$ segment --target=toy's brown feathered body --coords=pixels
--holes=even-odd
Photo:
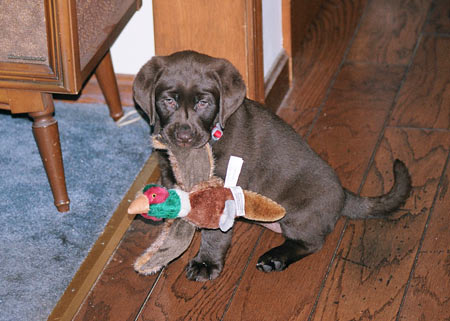
[[[243,191],[243,213],[239,215],[235,198],[235,195],[230,188],[226,188],[221,185],[217,185],[217,181],[213,180],[210,184],[202,183],[201,188],[197,188],[190,193],[177,189],[168,190],[161,186],[157,185],[149,185],[144,189],[144,193],[133,201],[130,205],[128,210],[129,214],[142,214],[145,218],[157,220],[164,218],[183,218],[198,227],[202,228],[215,229],[219,228],[225,232],[232,227],[233,221],[237,216],[242,216],[247,219],[263,222],[272,222],[281,219],[285,214],[284,208],[271,200],[256,193],[248,191]]]

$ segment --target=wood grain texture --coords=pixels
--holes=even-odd
[[[133,320],[141,306],[158,275],[150,276],[144,276],[140,275],[134,271],[133,265],[137,257],[141,255],[144,251],[156,238],[161,230],[161,226],[153,226],[141,219],[136,219],[133,222],[117,250],[111,258],[108,264],[97,281],[94,288],[86,299],[77,315],[74,319],[79,321],[83,320],[88,321],[93,320],[116,321]]]
[[[338,176],[343,180],[345,185],[356,191],[361,183],[366,166],[393,101],[399,83],[403,73],[404,67],[383,67],[349,64],[343,67],[331,91],[321,114],[313,129],[309,141],[312,148],[320,153],[337,172]],[[306,320],[311,311],[334,251],[345,221],[341,220],[329,236],[323,248],[318,252],[289,267],[280,278],[275,272],[267,275],[253,269],[248,269],[226,316],[226,320],[250,320],[252,314],[270,305],[274,313],[267,316],[267,320]],[[259,256],[272,247],[282,243],[282,238],[265,231],[250,266],[255,266]],[[266,296],[267,292],[276,293],[288,293],[290,295],[278,297],[275,301],[273,296]]]
[[[419,48],[413,64],[408,73],[404,84],[400,92],[397,104],[391,118],[391,125],[425,128],[433,128],[450,129],[450,38],[430,37],[425,37]],[[425,109],[425,113],[420,112]],[[420,113],[421,117],[417,117]]]
[[[422,246],[405,300],[398,319],[404,321],[411,320],[450,320],[450,222],[449,210],[450,208],[449,186],[450,174],[450,167],[447,163],[447,169],[441,180],[441,186],[437,193],[436,203],[432,211],[431,216]]]
[[[142,313],[139,320],[216,320],[221,319],[233,294],[234,289],[247,265],[247,259],[250,255],[261,232],[261,228],[248,223],[238,222],[234,228],[232,245],[228,253],[224,269],[218,279],[208,282],[195,282],[186,279],[185,268],[190,259],[194,257],[198,249],[200,238],[199,233],[191,246],[185,254],[170,265],[164,270],[162,278],[160,279]]]
[[[275,321],[298,320],[307,320],[308,316],[313,308],[320,284],[326,273],[328,265],[332,256],[344,222],[340,219],[335,229],[328,237],[326,242],[320,251],[301,260],[292,265],[282,272],[264,273],[256,269],[258,258],[270,249],[283,243],[283,237],[270,231],[264,231],[258,246],[246,272],[243,277],[235,296],[223,320],[254,320]]]
[[[383,66],[359,64],[345,64],[340,72],[317,121],[312,131],[308,141],[314,150],[337,171],[342,184],[356,193],[360,185],[362,176],[366,168],[376,143],[392,104],[404,71],[402,66]]]
[[[430,33],[435,33],[444,35],[446,34],[450,34],[450,1],[446,0],[434,0],[432,4],[432,9],[427,26],[425,28],[425,32]]]
[[[430,218],[421,251],[421,253],[444,253],[449,254],[448,251],[450,244],[450,216],[448,212],[450,208],[450,164],[447,164],[447,169],[441,180],[441,184],[439,189],[433,211]],[[446,134],[450,137],[450,132]]]
[[[290,23],[291,40],[285,43],[285,35],[283,35],[283,46],[287,51],[289,56],[295,57],[301,47],[303,40],[309,29],[311,22],[316,18],[317,14],[320,10],[322,4],[327,1],[321,0],[311,0],[301,1],[295,0],[297,1],[289,1],[289,12],[283,12],[282,24],[285,24],[285,17]]]
[[[397,314],[425,225],[450,147],[450,137],[449,133],[421,130],[388,128],[386,132],[368,176],[366,183],[362,191],[362,195],[377,195],[388,190],[393,182],[392,163],[395,158],[401,159],[407,164],[412,176],[413,191],[405,206],[394,216],[395,220],[382,220],[350,221],[337,253],[338,258],[334,263],[317,306],[314,320],[394,320]]]
[[[365,0],[360,1],[344,0],[331,0],[325,2],[317,19],[313,22],[295,59],[293,70],[295,75],[290,94],[280,107],[278,114],[291,125],[295,125],[296,129],[309,128],[315,116],[313,109],[320,106],[331,83],[342,61],[348,45],[354,34],[366,4]],[[305,113],[309,117],[304,117]]]
[[[431,0],[401,0],[397,1],[387,0],[372,0],[370,3],[364,20],[347,58],[349,61],[353,61],[389,64],[408,64],[411,57],[420,32],[421,32],[426,19]]]

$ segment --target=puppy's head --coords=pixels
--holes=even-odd
[[[200,147],[207,143],[211,136],[211,131],[217,122],[224,128],[227,120],[244,101],[246,89],[241,76],[234,66],[226,60],[214,58],[191,51],[181,51],[168,56],[155,56],[141,68],[134,81],[133,88],[134,99],[148,116],[156,134],[160,133],[166,141],[181,147]]]

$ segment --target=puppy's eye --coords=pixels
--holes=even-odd
[[[176,109],[177,105],[177,101],[176,103],[175,99],[171,98],[165,98],[164,101],[165,106],[171,109]]]
[[[196,109],[203,109],[207,107],[208,107],[209,103],[205,100],[201,100],[199,101],[198,101],[196,105]]]

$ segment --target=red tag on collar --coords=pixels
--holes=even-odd
[[[219,123],[218,122],[212,130],[211,135],[212,139],[216,141],[220,139],[222,137],[223,133],[223,131]]]

